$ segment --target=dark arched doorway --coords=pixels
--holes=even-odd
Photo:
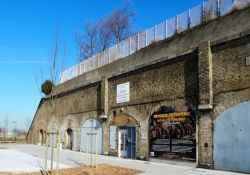
[[[42,129],[40,129],[39,132],[39,143],[37,144],[42,145],[46,144],[45,143],[45,139],[46,141],[45,137],[46,139],[46,131],[45,131]]]
[[[72,150],[73,140],[73,130],[70,128],[68,128],[67,131],[67,144],[66,148]]]

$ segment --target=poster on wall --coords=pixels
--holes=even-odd
[[[165,159],[175,159],[188,160],[195,161],[196,157],[196,118],[193,111],[176,112],[173,108],[163,106],[151,116],[150,120],[149,133],[150,155],[151,157]]]

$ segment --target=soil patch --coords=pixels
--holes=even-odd
[[[98,168],[92,167],[87,166],[85,167],[80,167],[64,169],[59,170],[59,175],[135,175],[139,173],[142,173],[142,171],[140,171],[132,169],[125,168],[109,165],[105,164],[101,164],[96,167]],[[8,173],[0,172],[0,175],[19,175],[43,175],[43,173],[41,172],[23,173]],[[56,175],[56,173],[57,172],[53,171],[53,175]],[[50,175],[51,175],[51,173],[47,174]]]

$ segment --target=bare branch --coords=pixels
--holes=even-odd
[[[135,15],[135,13],[133,10],[129,1],[126,1],[124,4],[113,11],[111,13],[108,18],[109,20],[109,24],[110,30],[115,38],[116,39],[116,43],[118,43],[122,40],[130,36],[131,32],[131,27],[132,19]]]

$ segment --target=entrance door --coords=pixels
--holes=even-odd
[[[249,134],[250,118],[250,101],[240,103],[224,111],[221,115],[217,117],[214,123],[214,151],[213,155],[214,159],[214,165],[215,169],[220,169],[232,171],[236,171],[241,172],[250,173],[250,138]]]
[[[93,118],[89,118],[82,126],[81,137],[81,145],[80,150],[84,152],[96,153],[95,152],[97,146],[97,152],[98,154],[102,154],[102,148],[103,140],[102,138],[103,132],[101,124],[99,121]],[[87,135],[89,134],[97,134],[95,135]],[[96,142],[97,140],[97,144]]]
[[[121,157],[125,157],[125,159],[128,155],[127,154],[128,148],[127,149],[128,144],[127,146],[128,138],[128,133],[127,129],[121,129],[120,132],[120,155]]]
[[[126,158],[130,158],[135,159],[136,155],[136,132],[135,127],[123,127],[125,128],[121,128],[119,133],[120,139],[119,137],[120,149],[120,156]]]

